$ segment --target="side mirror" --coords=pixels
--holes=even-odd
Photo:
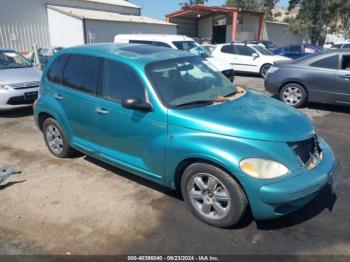
[[[259,57],[259,54],[258,53],[254,53],[253,52],[252,57],[255,58]]]
[[[152,105],[146,102],[144,102],[138,98],[132,97],[128,98],[127,98],[122,101],[122,105],[124,108],[136,110],[148,112],[153,110],[153,109]]]

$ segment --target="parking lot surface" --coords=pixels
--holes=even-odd
[[[21,170],[22,174],[13,176],[0,186],[0,254],[217,254],[341,254],[350,255],[350,193],[349,164],[350,150],[350,108],[319,105],[309,105],[301,110],[310,117],[317,127],[318,133],[326,139],[333,149],[342,167],[342,176],[337,191],[337,197],[332,196],[327,188],[312,202],[297,212],[281,219],[270,221],[253,221],[249,215],[237,228],[220,229],[209,226],[195,218],[186,208],[182,199],[172,191],[85,156],[69,159],[57,159],[51,155],[45,145],[41,134],[35,127],[31,110],[22,110],[5,113],[0,113],[0,166],[10,166]],[[262,79],[250,76],[237,76],[235,82],[245,88],[264,93]]]

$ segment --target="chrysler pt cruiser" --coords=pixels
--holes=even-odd
[[[315,128],[306,116],[291,107],[271,98],[236,87],[220,73],[214,71],[203,62],[202,58],[185,52],[143,45],[99,44],[68,48],[56,54],[44,71],[40,87],[39,97],[34,106],[35,121],[42,133],[48,148],[53,155],[60,158],[69,157],[78,151],[168,187],[179,190],[192,213],[206,223],[219,227],[229,227],[239,222],[249,208],[256,219],[272,219],[288,214],[303,206],[316,196],[319,191],[328,184],[335,188],[339,174],[336,158],[327,143],[315,133]]]

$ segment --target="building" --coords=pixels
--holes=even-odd
[[[87,43],[112,42],[116,34],[123,33],[153,33],[176,34],[176,25],[163,21],[141,16],[141,7],[124,0],[1,0],[0,17],[0,47],[11,48],[20,51],[30,51],[34,43],[39,47],[58,46],[68,47],[69,46]]]
[[[233,7],[197,5],[192,6],[186,6],[177,11],[170,14],[166,15],[166,21],[168,22],[177,24],[178,34],[182,34],[196,39],[209,40],[213,43],[222,43],[236,41],[263,39],[263,22],[264,14],[260,12],[243,10]]]

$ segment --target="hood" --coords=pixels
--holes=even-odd
[[[247,92],[247,94],[240,98],[229,102],[210,106],[197,107],[185,109],[169,109],[169,124],[172,124],[202,131],[224,135],[251,139],[280,142],[291,142],[304,140],[312,136],[315,132],[314,126],[306,116],[295,109],[277,100],[264,95],[251,92]]]
[[[213,57],[209,57],[205,59],[219,70],[217,71],[222,71],[229,70],[233,69],[232,65],[224,60],[223,60],[219,58]]]
[[[33,66],[31,66],[33,67],[8,69],[0,70],[0,83],[5,84],[15,84],[29,82],[39,82],[42,74],[42,71],[37,68],[38,67]]]

